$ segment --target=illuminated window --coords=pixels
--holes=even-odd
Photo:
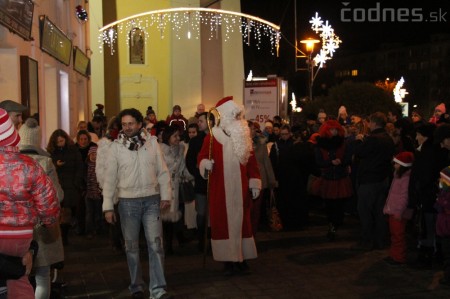
[[[351,73],[352,76],[358,76],[358,70],[352,70]]]

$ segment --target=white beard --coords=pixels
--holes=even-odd
[[[248,124],[246,120],[226,119],[221,118],[220,122],[220,126],[230,137],[232,144],[234,153],[236,154],[241,164],[246,165],[253,149],[250,131]]]

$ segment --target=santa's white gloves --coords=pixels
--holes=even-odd
[[[259,197],[260,193],[260,189],[256,188],[253,188],[251,189],[252,193],[252,199],[257,199]]]
[[[211,171],[213,167],[214,161],[213,159],[210,160],[206,159],[203,161],[205,170]]]
[[[199,165],[199,169],[200,173],[204,179],[208,179],[208,175],[212,170],[214,162],[214,160],[204,159],[202,159]]]

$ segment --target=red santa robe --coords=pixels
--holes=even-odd
[[[253,151],[246,165],[242,165],[234,152],[230,137],[225,134],[221,128],[214,127],[213,130],[213,136],[212,158],[215,162],[209,178],[209,205],[211,232],[211,242],[214,261],[222,261],[241,262],[248,259],[257,258],[257,252],[255,242],[253,237],[250,216],[250,210],[252,203],[252,196],[249,188],[256,188],[261,189],[261,183],[259,169]],[[200,174],[204,175],[204,159],[209,159],[209,147],[211,135],[206,135],[202,148],[198,156]]]

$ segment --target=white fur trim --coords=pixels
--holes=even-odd
[[[236,246],[236,240],[231,239],[223,240],[211,240],[212,251],[214,260],[218,261],[222,261],[241,262],[245,260],[257,258],[257,251],[254,239],[253,237],[249,238],[244,238],[239,241],[242,246]],[[234,250],[238,248],[238,252]]]
[[[398,158],[394,158],[393,161],[401,165],[402,166],[407,167],[411,167],[412,165],[412,163],[406,163],[397,159]]]
[[[261,179],[251,178],[249,180],[249,188],[251,189],[255,189],[253,188],[260,189],[261,191],[262,187],[262,183]]]
[[[199,166],[199,171],[201,176],[205,179],[207,179],[208,178],[206,168],[206,163],[208,160],[209,159],[204,159],[200,161]]]

